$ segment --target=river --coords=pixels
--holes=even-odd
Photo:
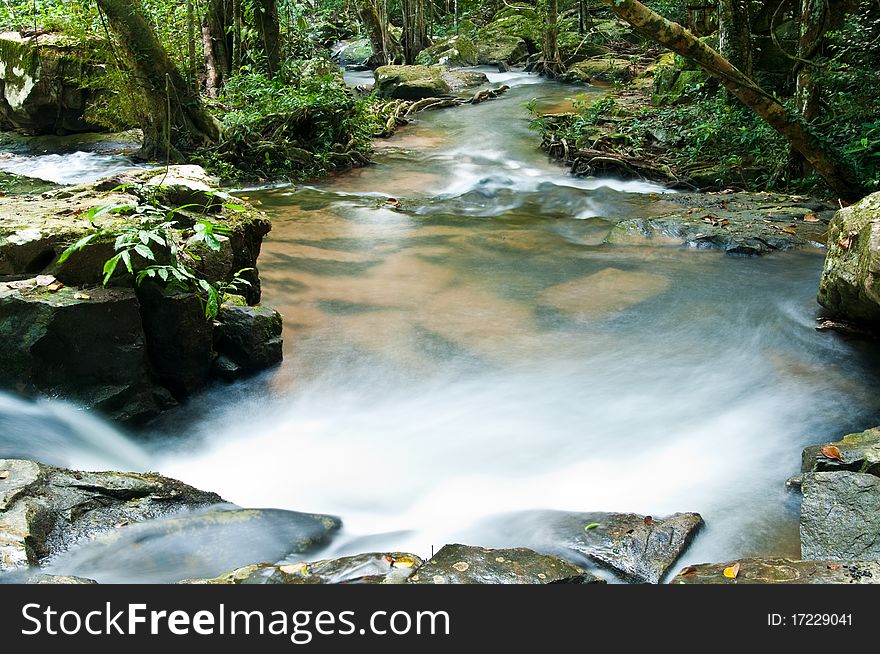
[[[746,259],[675,247],[628,247],[603,244],[615,218],[652,214],[663,201],[662,188],[647,183],[572,178],[540,151],[538,134],[528,129],[527,101],[544,108],[564,107],[574,89],[520,73],[490,75],[513,88],[498,100],[423,114],[393,138],[377,143],[376,165],[305,185],[243,191],[269,213],[274,225],[260,259],[265,303],[284,313],[285,361],[279,368],[254,379],[214,387],[158,421],[130,460],[242,504],[336,514],[345,529],[319,557],[386,548],[425,555],[451,541],[493,546],[522,545],[489,526],[489,516],[530,508],[630,511],[659,516],[678,511],[700,511],[708,526],[677,566],[755,554],[799,557],[796,499],[785,495],[784,480],[797,472],[802,447],[880,423],[876,350],[815,329],[816,293],[824,252],[813,250]],[[115,462],[108,450],[130,440],[110,435],[103,441],[69,449],[68,464],[96,467]]]

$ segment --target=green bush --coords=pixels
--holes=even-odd
[[[224,134],[220,147],[200,154],[202,165],[226,178],[299,179],[317,176],[366,161],[371,151],[370,136],[376,128],[375,120],[369,112],[366,101],[355,96],[329,62],[321,59],[291,62],[273,79],[258,72],[247,70],[229,80],[215,107],[222,123]]]

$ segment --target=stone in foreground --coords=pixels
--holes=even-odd
[[[172,479],[153,474],[110,472],[81,472],[48,466],[28,460],[0,459],[0,571],[36,565],[69,549],[73,544],[111,530],[120,525],[147,520],[224,501],[218,495],[201,491]]]
[[[180,582],[188,584],[280,584],[299,585],[322,584],[403,584],[423,562],[418,556],[408,553],[392,552],[390,553],[368,553],[334,559],[286,564],[276,564],[262,563],[245,566],[211,579],[191,579]]]
[[[818,472],[845,471],[858,472],[880,476],[880,426],[860,432],[846,435],[839,441],[821,445],[810,446],[804,449],[802,457],[802,472]],[[822,453],[822,449],[830,445],[837,448],[840,454],[840,459],[827,456]]]
[[[880,478],[873,475],[846,471],[806,473],[802,475],[801,489],[803,496],[800,524],[802,558],[810,560],[836,559],[841,560],[880,560]]]
[[[880,584],[880,563],[873,561],[852,561],[846,562],[822,560],[814,561],[802,561],[779,558],[753,558],[718,564],[712,563],[695,565],[686,567],[671,580],[671,584]],[[724,575],[725,568],[731,576],[734,569],[738,565],[735,577]]]
[[[605,583],[603,580],[568,562],[554,556],[543,555],[527,548],[493,549],[454,544],[445,546],[409,578],[409,583],[418,584],[576,584]]]
[[[551,550],[566,558],[587,559],[612,571],[627,581],[638,583],[659,583],[678,558],[687,548],[704,523],[698,513],[679,513],[663,518],[623,513],[574,513],[559,511],[529,511],[507,515],[493,522],[492,527],[504,534],[505,541],[522,543],[546,551]]]
[[[227,505],[197,512],[122,527],[70,550],[53,561],[50,571],[59,574],[73,575],[96,579],[100,583],[170,583],[193,578],[210,578],[256,561],[280,561],[292,554],[309,552],[326,543],[341,526],[339,519],[331,516],[273,509],[240,509]]]

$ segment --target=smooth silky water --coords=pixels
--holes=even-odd
[[[141,466],[218,493],[239,505],[332,513],[344,519],[344,532],[315,558],[377,549],[410,550],[423,556],[451,541],[499,547],[528,544],[527,534],[509,542],[487,519],[506,512],[538,508],[580,511],[631,511],[659,516],[678,511],[700,511],[708,526],[677,566],[754,554],[798,557],[797,499],[786,495],[783,481],[798,470],[802,447],[880,423],[876,349],[815,330],[815,295],[824,256],[820,250],[746,259],[675,247],[621,247],[602,244],[615,219],[657,213],[666,205],[661,188],[639,182],[575,179],[545,158],[528,126],[527,101],[558,108],[575,90],[521,74],[493,74],[493,81],[513,86],[502,99],[457,109],[424,113],[395,137],[377,143],[377,164],[306,186],[246,192],[272,217],[273,227],[259,262],[265,302],[285,314],[284,365],[255,379],[214,387],[158,421],[139,447],[121,436],[85,437],[94,424],[73,423],[70,410],[48,405],[72,422],[67,445],[43,456],[74,467]],[[16,412],[44,410],[10,399],[1,444],[39,459],[42,440]]]

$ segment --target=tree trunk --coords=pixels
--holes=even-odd
[[[183,152],[199,146],[216,142],[220,136],[219,126],[204,107],[199,97],[186,82],[167,54],[142,12],[140,0],[96,0],[120,44],[124,57],[133,72],[133,78],[139,86],[144,102],[138,107],[144,138],[140,156],[149,160],[183,160]]]
[[[193,0],[186,0],[188,53],[190,81],[194,92],[198,94],[199,84],[199,79],[196,49],[196,27],[195,14],[193,4]]]
[[[231,0],[232,17],[233,21],[231,59],[232,70],[236,73],[240,71],[243,63],[242,24],[242,11],[241,0]]]
[[[750,8],[751,0],[719,0],[719,19],[720,53],[732,64],[744,74],[750,77],[752,73],[751,13]]]
[[[386,28],[380,15],[378,6],[371,0],[358,0],[357,5],[359,14],[363,22],[368,37],[370,41],[373,53],[369,62],[372,67],[377,67],[389,64],[391,60],[388,47],[388,39],[386,33]]]
[[[824,146],[817,138],[807,131],[799,120],[788,115],[783,105],[766,92],[719,54],[677,23],[666,20],[636,0],[601,0],[617,14],[645,35],[697,64],[709,74],[719,80],[725,88],[787,139],[795,149],[799,151],[838,196],[848,201],[858,200],[867,192],[852,168],[848,166],[832,151]]]
[[[266,59],[267,71],[271,77],[278,71],[281,59],[281,43],[277,4],[277,0],[257,0],[254,4],[254,21]]]
[[[543,71],[545,75],[552,78],[564,72],[564,67],[561,61],[558,45],[558,0],[548,0],[545,27],[545,33],[543,53]]]
[[[403,44],[404,59],[407,64],[414,64],[419,53],[427,47],[427,26],[425,18],[425,0],[401,0],[401,10],[403,21]]]
[[[230,0],[208,0],[203,29],[203,38],[207,71],[206,86],[207,92],[210,96],[215,97],[226,81],[231,73],[232,67],[232,42],[230,30],[232,15],[232,6]]]
[[[802,5],[798,54],[799,60],[795,68],[796,72],[796,96],[798,107],[805,121],[810,122],[818,116],[820,106],[819,101],[820,97],[819,92],[813,81],[813,73],[812,66],[809,62],[819,53],[823,43],[828,20],[825,0],[802,0]]]

